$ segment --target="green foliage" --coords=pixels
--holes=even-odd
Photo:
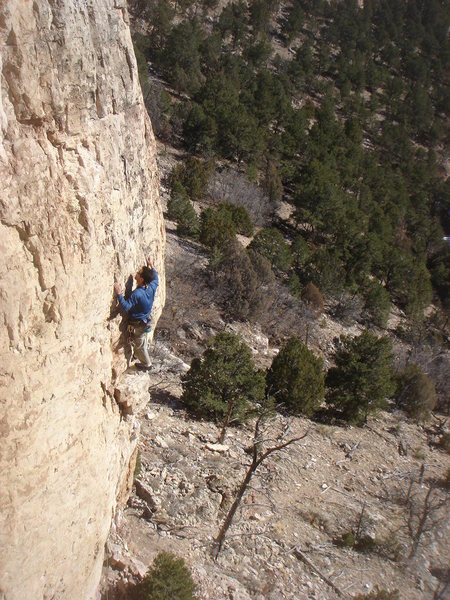
[[[402,372],[397,377],[397,382],[396,401],[400,408],[404,409],[408,416],[418,422],[425,421],[429,419],[437,401],[435,386],[431,378],[425,374],[421,368],[417,365],[410,365]]]
[[[438,252],[431,260],[431,274],[433,285],[443,305],[444,309],[449,310],[450,308],[450,252],[448,246]]]
[[[182,207],[184,202],[189,202],[189,197],[185,188],[181,182],[177,179],[175,179],[172,184],[170,197],[168,201],[167,209],[168,209],[167,215],[169,219],[176,221],[179,219],[182,211]]]
[[[333,542],[336,546],[341,547],[345,547],[352,548],[355,546],[356,540],[353,532],[351,531],[347,531],[349,532],[345,532],[338,537],[333,540]]]
[[[231,212],[222,206],[217,209],[209,208],[202,211],[200,218],[201,222],[200,235],[200,241],[205,245],[211,248],[217,247],[221,249],[235,237],[236,231]]]
[[[293,259],[293,266],[297,269],[304,267],[310,257],[311,252],[307,243],[304,238],[299,234],[294,240],[291,246],[291,252]]]
[[[256,369],[250,349],[234,333],[222,332],[208,342],[208,347],[200,358],[196,358],[192,361],[190,369],[182,379],[183,392],[182,399],[188,409],[199,416],[217,421],[224,419],[231,407],[230,421],[241,422],[247,418],[255,404],[262,401],[264,397],[264,373]]]
[[[176,165],[172,171],[171,176],[171,184],[174,185],[175,181],[179,181],[188,193],[189,198],[196,200],[201,199],[205,195],[208,183],[208,169],[204,162],[191,156],[189,156],[185,163]]]
[[[281,271],[286,271],[290,268],[292,261],[292,257],[289,246],[288,246],[279,230],[273,227],[268,227],[262,229],[256,234],[249,247],[263,256],[268,259],[274,269]]]
[[[344,287],[346,275],[342,261],[336,249],[334,248],[319,247],[312,255],[307,266],[306,274],[319,289],[326,293],[337,295],[340,290]]]
[[[375,281],[370,280],[363,286],[364,307],[369,313],[374,324],[380,327],[386,327],[388,321],[391,305],[389,295],[386,289],[382,285]]]
[[[291,337],[273,360],[272,364],[267,373],[267,394],[273,397],[277,404],[281,404],[290,414],[304,414],[310,417],[319,406],[324,394],[324,387],[323,362],[321,358],[317,357],[296,337]]]
[[[407,314],[411,319],[420,320],[423,318],[423,310],[430,304],[432,297],[431,277],[424,263],[420,259],[415,259],[408,251],[396,248],[392,248],[387,261],[388,267],[387,288],[397,300],[400,305],[404,307]]]
[[[223,210],[229,212],[237,233],[249,237],[253,236],[253,224],[248,212],[244,206],[224,202],[219,204],[219,210]]]
[[[301,6],[299,2],[294,2],[290,8],[288,14],[283,22],[282,29],[285,39],[287,45],[290,45],[294,38],[299,34],[301,29],[304,22],[305,16]]]
[[[165,552],[160,552],[157,556],[142,582],[142,592],[141,596],[142,600],[185,600],[196,600],[195,596],[196,586],[188,569],[183,559],[173,554]]]
[[[177,222],[177,233],[181,236],[189,237],[195,239],[199,238],[200,222],[191,203],[189,200],[188,195],[183,185],[177,180],[175,180],[172,186],[171,194],[168,203],[168,217]]]
[[[387,407],[386,398],[390,397],[395,390],[392,368],[392,352],[390,340],[386,337],[378,338],[369,332],[365,330],[361,335],[353,338],[346,336],[341,337],[342,348],[337,350],[334,356],[336,366],[329,369],[326,379],[327,392],[326,397],[327,402],[341,411],[344,418],[354,424],[360,426],[367,422],[368,414]]]
[[[177,91],[186,91],[193,94],[200,86],[202,81],[202,77],[200,65],[200,54],[199,50],[203,37],[202,31],[196,19],[180,22],[172,27],[165,40],[164,47],[158,54],[158,61],[167,78]]]
[[[212,152],[217,134],[217,126],[215,120],[204,112],[203,108],[197,104],[193,104],[188,112],[183,124],[183,135],[185,143],[189,151],[194,152],[198,152],[204,155],[208,155]]]
[[[444,2],[366,2],[362,8],[355,2],[289,2],[283,9],[280,23],[286,44],[297,43],[288,60],[270,54],[271,20],[280,5],[275,1],[228,2],[212,27],[204,27],[195,17],[218,0],[196,5],[190,0],[175,2],[134,0],[133,7],[139,17],[147,20],[148,36],[136,36],[139,72],[147,80],[147,62],[177,90],[182,91],[172,106],[144,94],[159,109],[151,114],[158,135],[180,134],[180,119],[187,149],[206,157],[217,156],[234,162],[262,186],[273,204],[283,196],[296,205],[295,224],[307,240],[311,256],[294,258],[297,274],[318,286],[323,293],[339,295],[346,289],[364,298],[366,311],[379,327],[385,325],[388,303],[386,291],[414,323],[419,323],[434,291],[446,307],[449,297],[448,252],[437,244],[436,231],[447,222],[448,187],[438,175],[437,164],[422,148],[434,149],[445,140],[445,112],[450,98],[444,74],[448,71],[450,14]],[[296,109],[298,99],[314,95],[317,108],[310,102]],[[192,199],[199,198],[185,181],[181,181]],[[332,98],[341,98],[338,112]]]
[[[289,284],[288,282],[290,292],[295,298],[300,299],[301,297],[303,288],[301,284],[300,280],[298,276],[295,272],[292,272],[289,277]]]
[[[353,531],[348,531],[333,539],[333,543],[338,547],[351,548],[362,553],[375,553],[391,560],[398,560],[401,551],[401,547],[395,535],[391,534],[384,540],[374,538],[369,535],[359,535],[357,538]]]

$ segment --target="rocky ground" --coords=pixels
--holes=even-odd
[[[217,444],[219,432],[215,424],[193,420],[182,407],[180,379],[193,357],[202,353],[208,337],[225,328],[240,333],[252,349],[258,365],[268,367],[276,350],[266,332],[249,324],[225,323],[214,301],[204,273],[206,258],[198,244],[177,238],[173,224],[168,222],[168,241],[166,262],[168,291],[166,307],[156,332],[153,351],[154,361],[152,373],[140,374],[131,369],[125,376],[130,389],[148,390],[148,401],[142,417],[140,444],[141,468],[129,503],[117,518],[108,542],[101,598],[111,600],[132,597],[132,590],[160,550],[172,551],[186,560],[198,585],[198,597],[202,600],[285,599],[350,597],[378,588],[398,589],[402,600],[449,597],[444,588],[449,555],[449,530],[445,508],[433,509],[447,494],[444,481],[450,464],[450,456],[437,447],[432,426],[424,429],[406,421],[402,412],[383,413],[363,428],[329,426],[298,418],[288,419],[280,416],[266,424],[266,447],[308,433],[305,438],[270,456],[258,469],[236,515],[217,560],[211,556],[217,534],[250,463],[249,449],[253,438],[253,424],[229,429],[224,444]],[[345,329],[327,315],[325,327],[314,327],[313,346],[326,357],[333,338]],[[429,486],[433,486],[429,516],[416,556],[408,559],[413,540],[408,530],[408,516],[415,534]],[[365,551],[337,545],[337,541],[344,533],[359,531],[359,537],[366,540]],[[345,330],[357,333],[357,325]]]

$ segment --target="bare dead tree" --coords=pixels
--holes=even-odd
[[[366,501],[364,500],[359,518],[356,532],[355,539],[358,540],[361,532],[361,527],[365,510],[366,505]]]
[[[411,485],[408,490],[407,507],[407,527],[408,533],[412,541],[412,546],[408,558],[414,557],[420,544],[424,534],[432,532],[445,517],[444,507],[448,504],[448,493],[443,496],[439,493],[436,487],[431,485],[427,489],[425,494],[420,495],[420,491],[413,493]]]
[[[300,551],[298,547],[295,547],[292,551],[295,557],[303,562],[309,567],[325,581],[340,597],[349,597],[339,588],[325,575],[318,568],[310,559],[308,559],[304,553]]]
[[[216,171],[210,181],[208,190],[211,197],[216,201],[224,201],[239,205],[244,206],[248,212],[254,224],[258,226],[264,226],[269,222],[273,214],[275,206],[259,186],[253,183],[249,182],[244,174],[231,169],[224,169],[220,172]]]
[[[225,518],[218,534],[214,542],[212,553],[213,557],[216,561],[221,550],[228,530],[232,523],[233,518],[248,487],[253,476],[260,465],[273,453],[282,450],[295,442],[305,438],[309,432],[309,428],[304,435],[292,438],[287,441],[281,442],[284,432],[278,436],[276,445],[270,447],[265,450],[263,450],[265,440],[262,438],[261,431],[262,422],[269,416],[269,411],[265,410],[258,416],[255,425],[253,439],[251,450],[252,460],[248,468],[245,476],[239,488],[235,498]]]

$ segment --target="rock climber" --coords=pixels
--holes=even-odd
[[[149,256],[146,260],[146,265],[137,271],[135,278],[137,286],[128,299],[123,297],[121,284],[115,282],[114,288],[119,304],[129,315],[128,327],[132,352],[139,361],[136,365],[137,370],[149,370],[151,367],[151,360],[149,354],[149,342],[151,330],[151,312],[157,287],[159,283],[159,278],[152,261]]]

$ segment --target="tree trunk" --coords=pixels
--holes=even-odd
[[[218,443],[221,444],[223,443],[225,437],[226,429],[230,422],[232,414],[233,409],[234,409],[236,403],[234,398],[232,398],[232,399],[229,403],[228,409],[224,420],[220,434],[218,439]]]
[[[218,535],[215,541],[215,545],[213,551],[213,558],[216,560],[221,549],[226,534],[232,522],[234,516],[245,492],[258,465],[254,460],[253,460],[240,487],[236,497],[225,519]]]

